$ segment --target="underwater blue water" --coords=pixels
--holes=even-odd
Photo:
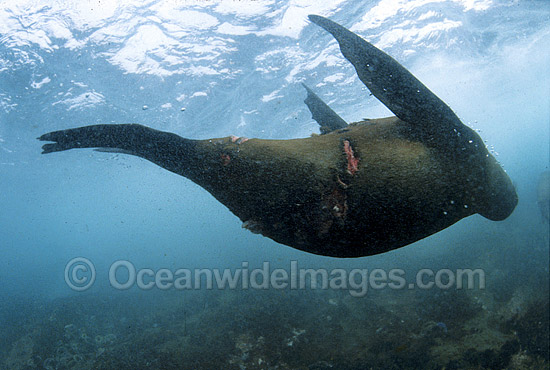
[[[498,258],[499,274],[512,274],[520,279],[535,270],[548,274],[548,260],[540,259],[548,245],[537,245],[544,229],[536,201],[538,175],[549,167],[550,117],[550,4],[546,1],[458,0],[440,1],[343,1],[134,1],[122,2],[76,1],[56,2],[5,1],[0,4],[0,293],[5,306],[22,297],[40,302],[78,294],[65,285],[63,274],[66,262],[75,257],[86,257],[95,263],[98,278],[91,291],[117,295],[106,279],[108,268],[115,260],[128,259],[140,268],[239,268],[244,260],[256,268],[268,260],[275,266],[288,267],[291,259],[311,268],[443,268],[491,266],[487,259]],[[139,123],[194,139],[233,135],[274,139],[301,138],[320,131],[303,102],[306,94],[300,83],[306,83],[348,122],[391,115],[389,111],[367,92],[329,34],[307,21],[307,14],[319,14],[335,20],[386,51],[416,75],[457,113],[463,122],[476,129],[517,186],[520,202],[513,215],[503,222],[491,222],[476,214],[433,236],[403,248],[377,256],[346,260],[317,256],[286,247],[241,228],[241,222],[202,188],[145,160],[121,154],[79,150],[43,155],[37,137],[49,131],[102,123]],[[478,264],[468,258],[483,257]]]

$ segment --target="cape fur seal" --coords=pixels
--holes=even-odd
[[[517,203],[516,192],[509,178],[475,132],[461,123],[452,110],[395,60],[347,29],[323,17],[311,15],[310,20],[331,33],[336,39],[345,58],[353,64],[360,79],[396,116],[347,124],[309,89],[306,103],[324,134],[302,139],[280,140],[249,139],[233,137],[205,140],[191,140],[136,124],[96,125],[52,132],[42,135],[39,140],[54,142],[43,145],[43,154],[77,148],[99,148],[118,151],[142,157],[168,170],[188,178],[208,191],[243,221],[243,226],[283,244],[315,254],[338,257],[356,257],[377,254],[401,247],[437,232],[472,214],[478,213],[491,220],[503,220],[511,214]]]

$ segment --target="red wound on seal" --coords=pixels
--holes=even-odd
[[[249,140],[248,138],[235,136],[236,135],[231,135],[230,140],[231,138],[231,142],[235,143],[235,142],[240,145],[241,144]]]
[[[347,171],[350,175],[354,175],[357,172],[358,168],[359,159],[354,156],[354,153],[350,143],[348,140],[344,140],[344,151],[346,155],[347,159]]]

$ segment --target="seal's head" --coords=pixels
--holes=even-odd
[[[483,190],[484,195],[482,205],[478,211],[478,213],[492,221],[500,221],[506,219],[514,210],[518,202],[518,198],[516,190],[511,180],[502,167],[497,162],[493,156],[489,155],[487,158],[486,171],[487,171],[485,184]]]

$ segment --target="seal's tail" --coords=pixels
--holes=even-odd
[[[149,128],[138,124],[125,124],[119,125],[105,124],[103,125],[94,125],[51,132],[40,136],[37,140],[46,141],[51,141],[55,143],[44,144],[42,148],[44,154],[78,148],[108,148],[135,151],[137,155],[148,143],[152,144],[151,139],[157,135],[152,135],[155,130]]]
[[[185,176],[188,172],[190,165],[188,160],[195,152],[196,140],[185,139],[175,134],[161,131],[137,124],[102,124],[57,131],[47,133],[39,137],[38,140],[54,142],[42,145],[43,154],[78,148],[98,148],[103,151],[112,151],[135,155],[144,158],[161,166],[168,170]]]

